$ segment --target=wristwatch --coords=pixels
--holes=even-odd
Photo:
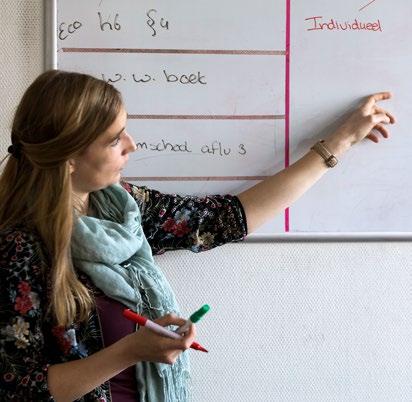
[[[338,161],[338,159],[329,151],[330,150],[326,147],[324,139],[314,144],[311,148],[311,149],[323,158],[327,167],[332,168],[337,165]]]

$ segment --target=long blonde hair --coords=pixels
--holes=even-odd
[[[79,155],[100,135],[111,125],[119,113],[122,103],[120,93],[111,85],[88,75],[55,70],[51,70],[40,75],[30,86],[25,93],[17,109],[12,126],[11,139],[14,151],[9,157],[0,178],[0,230],[22,225],[34,230],[40,235],[48,255],[50,271],[46,273],[51,280],[51,290],[50,311],[59,325],[68,325],[77,319],[86,320],[93,306],[93,299],[86,288],[77,278],[70,256],[70,245],[74,215],[74,202],[68,160]]]

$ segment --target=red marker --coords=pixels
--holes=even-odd
[[[152,331],[170,338],[176,339],[180,339],[182,336],[177,333],[169,330],[142,316],[136,313],[129,309],[125,309],[123,312],[124,317],[136,323],[141,326],[144,326]],[[197,342],[193,342],[190,347],[191,348],[200,351],[205,352],[209,352],[204,348]]]

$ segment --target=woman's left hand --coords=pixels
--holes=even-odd
[[[389,138],[389,132],[386,125],[395,123],[395,117],[389,112],[379,106],[377,102],[392,98],[391,92],[380,92],[372,95],[366,98],[356,110],[344,121],[342,125],[325,140],[329,149],[336,155],[340,155],[352,146],[365,138],[367,138],[376,143],[379,143],[379,132],[383,138]]]

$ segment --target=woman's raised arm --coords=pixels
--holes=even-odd
[[[323,158],[312,150],[291,166],[268,178],[238,195],[245,211],[248,228],[248,233],[252,232],[276,214],[288,207],[311,187],[327,172],[328,168]],[[395,119],[390,113],[378,106],[377,102],[392,98],[391,92],[383,92],[369,96],[344,122],[338,129],[325,139],[324,145],[330,152],[338,158],[342,155],[353,145],[367,137],[376,144],[379,140],[379,136],[371,130],[376,129],[384,138],[388,138],[389,133],[385,125],[394,123]]]

